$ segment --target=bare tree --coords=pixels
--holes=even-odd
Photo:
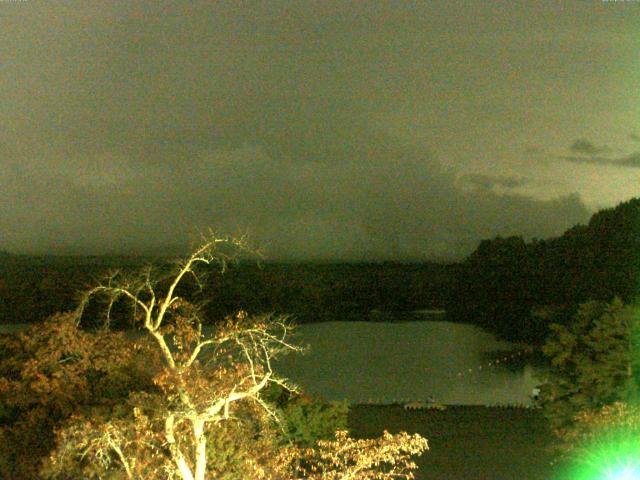
[[[295,388],[273,371],[272,362],[278,355],[302,350],[291,341],[291,325],[286,317],[267,315],[250,318],[243,310],[217,324],[211,334],[205,335],[200,309],[177,293],[181,283],[190,276],[199,284],[203,281],[197,267],[218,262],[223,268],[234,255],[220,247],[229,247],[236,252],[248,252],[245,240],[210,236],[167,276],[158,277],[155,270],[147,268],[132,277],[117,272],[85,293],[75,316],[79,322],[87,304],[92,297],[103,296],[107,299],[107,320],[114,304],[122,298],[131,305],[134,322],[146,335],[133,348],[146,355],[156,391],[130,392],[127,406],[132,414],[101,417],[75,417],[57,432],[57,448],[50,457],[49,477],[64,476],[66,465],[77,461],[90,462],[101,472],[118,470],[120,476],[130,479],[156,479],[204,480],[215,465],[208,465],[207,438],[213,428],[240,417],[242,407],[278,422],[277,412],[264,398],[265,388],[274,384],[295,392]],[[411,478],[410,470],[415,468],[409,457],[428,449],[426,440],[419,436],[389,435],[367,442],[351,440],[344,432],[337,432],[335,442],[319,443],[316,449],[277,446],[275,442],[258,442],[246,462],[252,479],[291,479],[297,478],[374,479]],[[378,467],[384,464],[391,466],[386,473]]]
[[[213,236],[200,245],[187,259],[179,264],[169,279],[168,286],[161,288],[159,279],[153,277],[153,268],[147,268],[134,277],[114,273],[105,281],[86,292],[78,310],[78,319],[91,298],[100,295],[108,298],[107,317],[116,300],[125,299],[132,305],[134,320],[152,338],[160,352],[163,363],[154,380],[167,401],[163,413],[164,426],[162,442],[169,454],[170,464],[161,466],[166,470],[174,468],[178,477],[187,480],[203,480],[206,474],[207,424],[220,422],[231,418],[234,402],[253,401],[275,418],[275,413],[259,394],[270,384],[278,384],[290,390],[295,388],[276,375],[272,368],[272,360],[276,355],[302,349],[289,341],[290,325],[285,317],[264,316],[250,319],[242,310],[233,318],[227,318],[208,338],[203,331],[203,322],[198,308],[176,294],[181,282],[190,277],[201,283],[197,267],[218,262],[223,268],[233,255],[220,250],[223,245],[240,252],[249,250],[244,239],[220,238]],[[112,425],[94,437],[94,446],[101,443],[116,453],[129,478],[134,475],[124,448],[116,441],[125,437],[116,434]]]

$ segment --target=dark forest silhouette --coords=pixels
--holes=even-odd
[[[579,304],[589,300],[610,301],[618,295],[626,304],[636,297],[640,270],[640,198],[635,198],[610,209],[602,210],[593,215],[588,224],[575,226],[557,238],[526,242],[519,236],[482,241],[476,250],[458,266],[446,306],[448,319],[478,324],[506,339],[531,341],[537,343],[544,340],[550,323],[568,323]]]
[[[520,236],[502,237],[482,241],[473,253],[458,264],[421,263],[323,263],[257,264],[248,262],[233,266],[224,275],[211,271],[206,299],[193,294],[193,300],[204,302],[209,318],[222,318],[241,307],[253,314],[268,311],[293,314],[299,323],[328,320],[375,319],[370,313],[372,309],[400,312],[426,308],[445,308],[449,320],[477,324],[505,339],[538,343],[544,340],[551,322],[567,324],[579,304],[588,300],[609,301],[617,295],[627,304],[635,297],[640,269],[640,197],[594,214],[587,225],[576,225],[557,238],[527,241]],[[80,290],[111,268],[132,269],[156,259],[140,257],[71,257],[10,255],[4,251],[0,258],[0,323],[39,322],[53,313],[73,308],[76,300],[73,292]]]

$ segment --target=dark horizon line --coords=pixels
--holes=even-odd
[[[354,258],[321,258],[283,257],[248,259],[239,259],[238,263],[287,264],[364,264],[428,264],[432,263],[443,264],[452,264],[460,262],[463,258],[446,257],[434,255],[426,258],[394,258],[390,257]],[[108,252],[96,254],[68,253],[57,253],[53,252],[39,253],[18,253],[0,248],[0,258],[29,259],[135,259],[139,260],[150,259],[172,259],[181,258],[189,254],[188,249],[183,253],[156,253],[146,252],[128,253]]]

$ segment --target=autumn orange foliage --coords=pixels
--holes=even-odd
[[[77,312],[56,316],[9,343],[11,351],[0,364],[0,396],[11,420],[0,432],[3,441],[12,440],[17,447],[12,457],[0,464],[6,478],[103,478],[203,480],[210,478],[365,480],[410,479],[416,466],[410,459],[428,449],[427,441],[418,435],[388,434],[373,440],[356,440],[339,430],[332,440],[319,441],[312,449],[294,445],[283,433],[281,413],[265,394],[271,384],[291,391],[297,390],[271,368],[274,357],[301,349],[290,341],[292,326],[285,317],[263,316],[249,318],[243,311],[216,324],[212,334],[204,335],[200,309],[177,294],[179,283],[187,276],[197,277],[196,266],[229,259],[216,251],[221,243],[240,249],[246,248],[242,240],[210,238],[180,263],[168,281],[158,282],[151,267],[132,277],[115,274],[87,292]],[[107,299],[108,308],[121,299],[132,305],[132,318],[142,336],[134,341],[105,327],[91,332],[79,328],[85,304],[98,295]],[[27,446],[34,436],[42,437],[35,448]],[[235,448],[235,456],[224,453]]]

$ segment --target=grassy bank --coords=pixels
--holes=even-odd
[[[418,459],[419,469],[416,475],[416,480],[547,480],[554,477],[550,463],[553,458],[549,448],[553,441],[553,436],[547,427],[541,411],[530,409],[485,407],[477,406],[454,406],[442,411],[434,410],[406,411],[400,406],[378,406],[361,405],[352,407],[349,419],[350,428],[355,437],[376,437],[385,429],[393,433],[404,430],[410,433],[420,433],[428,439],[430,450]]]

